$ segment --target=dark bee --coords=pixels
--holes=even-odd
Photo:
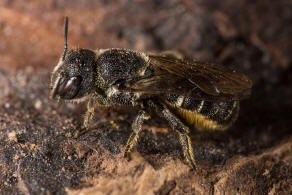
[[[196,167],[193,153],[191,140],[189,136],[190,128],[193,127],[198,130],[224,130],[230,126],[236,120],[239,110],[239,100],[249,97],[252,85],[252,81],[246,75],[234,71],[222,66],[209,64],[183,58],[168,53],[164,53],[156,55],[143,53],[125,49],[99,49],[95,50],[81,49],[75,49],[67,51],[67,41],[68,19],[66,16],[65,23],[65,38],[64,51],[58,63],[54,69],[51,78],[51,97],[57,99],[61,99],[80,102],[84,100],[88,100],[87,110],[83,125],[83,130],[77,133],[82,133],[88,129],[89,123],[93,117],[95,107],[99,105],[108,107],[121,106],[130,106],[139,109],[138,114],[132,124],[132,132],[126,145],[125,152],[125,156],[128,156],[130,151],[137,141],[144,120],[149,119],[152,111],[167,121],[172,128],[178,133],[180,142],[186,159],[193,169]]]

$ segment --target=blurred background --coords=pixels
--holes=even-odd
[[[68,15],[70,20],[69,31],[69,47],[81,47],[93,49],[98,48],[124,47],[142,51],[179,50],[189,56],[205,61],[210,61],[237,66],[244,71],[250,73],[254,77],[259,77],[275,82],[275,75],[282,71],[288,70],[291,63],[292,34],[291,17],[292,2],[288,0],[280,0],[276,1],[270,0],[263,1],[259,0],[240,0],[236,1],[230,0],[219,1],[207,0],[171,0],[167,1],[151,0],[118,0],[114,1],[76,0],[71,1],[59,0],[38,1],[34,0],[21,1],[17,0],[1,0],[0,5],[0,68],[18,68],[26,66],[41,67],[52,67],[57,61],[63,47],[63,30],[64,16]]]
[[[100,191],[125,189],[133,193],[138,189],[144,188],[158,194],[174,189],[173,193],[207,193],[226,192],[226,194],[245,193],[267,194],[277,191],[287,192],[291,190],[292,176],[292,119],[292,0],[170,0],[166,1],[156,0],[48,0],[44,1],[32,0],[0,0],[0,169],[0,189],[13,193],[19,192],[42,193],[66,192],[67,188],[80,188],[96,184],[103,181],[105,188]],[[76,129],[85,108],[69,104],[58,104],[49,100],[49,77],[63,50],[64,17],[69,16],[69,48],[127,48],[145,52],[159,52],[165,50],[176,50],[188,56],[202,61],[223,64],[246,74],[252,79],[254,84],[251,99],[242,101],[239,119],[227,133],[207,135],[202,141],[192,136],[197,163],[206,170],[206,174],[193,174],[183,162],[179,144],[175,136],[163,133],[154,137],[152,131],[143,131],[142,140],[136,149],[144,156],[140,160],[132,162],[133,183],[119,183],[128,173],[120,152],[130,132],[130,122],[134,117],[123,113],[122,115],[98,111],[95,123],[104,124],[98,131],[83,140],[95,149],[84,148],[81,140],[70,140],[65,134],[71,129]],[[161,121],[147,122],[145,128],[160,127]],[[145,168],[147,175],[139,175],[139,167],[141,163]],[[119,121],[116,130],[105,121]],[[113,184],[116,170],[120,173],[120,180]],[[158,178],[162,175],[173,180],[170,183]],[[147,187],[148,178],[153,184],[151,189]],[[63,160],[72,154],[77,154],[67,161]],[[183,174],[176,176],[177,170],[182,170]],[[106,155],[116,152],[114,157]],[[108,183],[115,186],[109,189]],[[94,178],[100,177],[98,183]],[[108,132],[110,127],[114,133]]]

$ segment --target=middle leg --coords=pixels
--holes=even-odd
[[[137,141],[138,139],[139,133],[142,129],[142,126],[145,119],[147,119],[146,120],[150,118],[150,114],[149,116],[144,110],[140,110],[138,114],[132,124],[132,129],[133,131],[128,139],[126,146],[125,153],[124,152],[124,157],[128,158],[129,160],[130,156],[129,155],[131,150]]]

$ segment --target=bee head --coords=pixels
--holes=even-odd
[[[65,38],[64,51],[58,63],[55,67],[52,74],[51,79],[51,97],[54,99],[58,98],[68,100],[78,99],[86,96],[90,93],[94,86],[95,70],[95,54],[93,51],[86,49],[76,49],[67,51],[67,39],[68,19],[66,16],[65,21]]]

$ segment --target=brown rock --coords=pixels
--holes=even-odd
[[[276,1],[251,1],[246,0],[221,2],[209,1],[156,1],[152,0],[126,1],[59,1],[53,0],[20,2],[4,0],[0,4],[0,171],[0,194],[66,194],[230,194],[288,194],[292,192],[292,146],[291,121],[292,109],[291,29],[292,5],[284,0]],[[63,49],[63,15],[68,15],[70,19],[69,32],[69,47],[103,48],[124,47],[145,51],[162,50],[179,50],[188,55],[203,60],[227,64],[251,76],[254,82],[253,96],[242,103],[239,119],[231,129],[225,132],[205,132],[192,134],[194,153],[200,170],[192,171],[184,161],[177,135],[169,129],[165,122],[158,118],[148,121],[143,127],[139,141],[130,162],[123,158],[123,152],[130,130],[135,111],[120,110],[116,111],[97,109],[91,131],[76,139],[72,135],[82,122],[80,119],[85,110],[84,104],[59,104],[48,98],[50,72],[57,61]]]

